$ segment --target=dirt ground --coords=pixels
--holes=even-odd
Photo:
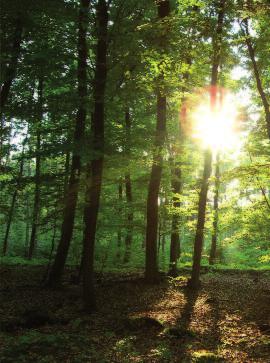
[[[159,285],[147,286],[139,274],[129,275],[106,275],[101,278],[97,286],[98,311],[91,315],[85,315],[82,310],[82,306],[80,286],[69,284],[71,271],[66,273],[64,287],[59,290],[46,290],[38,285],[45,267],[7,266],[0,266],[1,284],[0,319],[1,323],[0,344],[0,357],[2,363],[15,362],[36,362],[40,363],[69,362],[114,363],[137,362],[246,362],[270,362],[270,272],[214,272],[202,274],[202,288],[197,292],[192,292],[186,288],[187,272],[174,279],[165,277]]]

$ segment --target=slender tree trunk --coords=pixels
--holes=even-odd
[[[4,116],[0,111],[0,171],[1,169],[2,163],[2,159],[4,155],[3,151],[4,147],[4,134],[5,124],[5,120]]]
[[[17,65],[20,52],[22,39],[23,27],[21,16],[19,13],[16,20],[15,29],[13,43],[11,59],[5,74],[5,79],[2,85],[1,84],[0,97],[0,116],[2,115],[2,111],[8,99],[9,93],[11,86],[16,74]]]
[[[24,160],[24,150],[23,150],[21,159],[20,164],[19,172],[18,177],[18,181],[16,187],[16,188],[13,194],[12,199],[11,205],[9,213],[8,218],[6,229],[3,244],[3,250],[2,252],[4,256],[6,255],[8,247],[8,242],[9,234],[12,222],[15,206],[16,201],[18,193],[18,188],[19,188],[23,172]]]
[[[259,68],[256,59],[255,49],[252,43],[250,34],[249,29],[249,24],[248,19],[244,19],[241,24],[241,28],[243,33],[245,36],[245,40],[250,58],[251,62],[252,62],[253,70],[256,82],[257,89],[261,99],[264,108],[267,131],[269,139],[270,139],[270,103],[269,103],[265,92],[263,86],[262,81],[260,75]]]
[[[117,248],[116,259],[119,260],[120,258],[121,249],[122,239],[122,225],[121,227],[122,221],[122,209],[123,191],[122,178],[120,178],[118,186],[118,199],[119,205],[118,210],[120,221],[120,226],[118,227],[117,236]]]
[[[192,273],[190,283],[191,287],[195,288],[199,287],[200,282],[199,281],[200,269],[202,249],[203,247],[204,231],[206,208],[207,196],[209,183],[209,179],[211,175],[212,163],[212,153],[210,149],[207,149],[204,154],[204,167],[203,178],[199,197],[198,216],[196,231],[194,246],[193,261]]]
[[[270,199],[269,201],[270,197],[269,192],[268,190],[268,195],[267,197],[267,193],[265,189],[260,182],[260,180],[258,176],[256,176],[256,179],[259,185],[260,190],[262,194],[264,200],[269,210],[270,210]],[[251,152],[248,152],[251,164],[253,162],[252,157],[250,153]]]
[[[148,283],[155,283],[158,279],[158,269],[157,246],[158,218],[158,198],[162,172],[162,159],[163,161],[162,153],[166,132],[166,95],[164,87],[160,85],[157,90],[157,118],[155,142],[155,147],[151,172],[148,190],[147,205],[147,215],[146,238],[146,248],[145,271],[145,278]],[[157,1],[158,15],[161,20],[168,16],[170,12],[170,7],[169,0],[162,0],[158,2]],[[159,40],[161,49],[166,47],[166,35],[161,35]],[[159,84],[163,81],[164,76],[161,74],[159,78]]]
[[[165,251],[166,237],[165,233],[164,232],[162,235],[162,244],[161,245],[162,249],[162,253],[163,255]]]
[[[12,118],[9,119],[2,114],[0,113],[1,120],[0,139],[0,171],[3,167],[4,170],[8,165],[10,160],[11,151],[12,147],[11,143],[12,133]],[[5,138],[6,136],[7,145],[5,151]],[[5,136],[5,128],[7,128],[7,132]],[[7,126],[8,121],[10,122],[9,126]],[[5,160],[3,160],[4,158],[5,156]]]
[[[161,216],[159,216],[158,223],[158,249],[157,253],[159,256],[160,252],[161,243],[162,233],[162,225]]]
[[[177,261],[180,256],[180,243],[179,226],[180,220],[179,213],[177,210],[180,206],[179,195],[181,192],[181,167],[178,161],[172,171],[172,180],[171,184],[173,193],[174,193],[173,200],[173,206],[176,210],[173,214],[172,218],[171,233],[170,256],[170,263],[169,274],[172,276],[176,276],[177,272]]]
[[[97,6],[96,18],[97,22],[97,30],[96,65],[93,92],[94,104],[94,110],[92,122],[93,142],[93,152],[94,158],[88,166],[88,174],[92,176],[88,185],[86,193],[86,205],[84,211],[84,224],[83,255],[83,294],[85,310],[88,312],[94,311],[96,305],[93,278],[94,268],[94,254],[97,220],[100,202],[104,156],[104,125],[105,117],[104,113],[105,103],[105,94],[107,75],[107,46],[108,6],[105,0],[99,0]]]
[[[53,254],[55,247],[55,240],[57,228],[56,218],[54,221],[53,228],[53,233],[51,243],[51,248],[49,258],[49,263],[51,262]]]
[[[128,263],[130,259],[131,246],[132,242],[133,226],[133,220],[132,191],[132,187],[130,171],[129,169],[125,176],[125,186],[127,206],[127,229],[126,233],[125,242],[126,249],[123,263]],[[130,161],[130,153],[131,131],[131,122],[130,113],[128,109],[125,114],[126,132],[126,153],[129,163]]]
[[[70,243],[72,238],[78,195],[81,167],[81,157],[82,145],[84,134],[86,118],[87,88],[87,36],[88,14],[89,4],[90,0],[81,0],[79,13],[78,36],[78,67],[77,71],[78,85],[78,108],[73,143],[74,141],[69,182],[67,188],[64,204],[64,214],[59,245],[58,246],[53,266],[48,278],[48,286],[56,286],[60,284],[69,249]]]
[[[217,248],[218,227],[218,220],[219,196],[220,176],[220,157],[218,152],[216,157],[215,176],[215,184],[214,205],[214,212],[213,229],[212,236],[210,253],[209,260],[209,264],[212,265],[216,262]]]
[[[177,262],[180,257],[181,251],[180,233],[179,232],[180,226],[179,226],[181,218],[178,210],[181,204],[179,199],[182,189],[182,183],[181,179],[182,175],[181,166],[181,161],[178,160],[173,163],[172,172],[171,187],[174,195],[173,198],[173,206],[175,210],[172,217],[171,231],[170,258],[169,275],[173,276],[177,276]],[[181,128],[181,123],[183,124],[187,121],[184,119],[185,115],[184,112],[181,116],[179,127],[179,144],[176,151],[178,158],[182,153],[184,140],[182,126]],[[183,76],[184,81],[187,82],[189,78],[189,73],[190,72],[186,71]],[[192,63],[191,58],[187,58],[187,64],[190,66]],[[182,99],[182,105],[184,105],[186,101],[185,96]],[[185,91],[186,86],[184,86],[182,91]],[[175,154],[172,158],[175,159]]]
[[[63,192],[64,198],[66,198],[68,190],[68,186],[70,170],[70,151],[68,151],[66,152],[65,163],[65,169],[64,186],[64,194]]]
[[[195,289],[199,287],[200,283],[199,279],[200,275],[201,258],[203,245],[205,219],[207,198],[209,182],[209,179],[211,175],[212,165],[212,152],[210,148],[206,148],[204,155],[204,167],[202,184],[199,197],[198,212],[198,217],[195,237],[194,246],[193,262],[191,278],[189,282],[189,286]],[[213,59],[211,76],[210,105],[212,112],[216,110],[217,96],[218,70],[220,65],[222,44],[222,34],[224,22],[225,8],[225,0],[220,0],[218,6],[218,15],[216,33],[213,39]]]
[[[4,237],[2,254],[5,256],[7,252],[8,246],[8,239],[11,225],[12,221],[15,204],[17,196],[18,191],[16,189],[13,194],[12,199],[11,205],[9,213],[8,218],[5,235]]]
[[[53,225],[53,233],[51,243],[51,247],[50,251],[48,264],[42,279],[42,283],[45,283],[47,279],[49,273],[50,267],[50,266],[52,259],[55,247],[55,242],[57,227],[56,219],[55,218]]]
[[[41,126],[43,114],[43,79],[40,77],[38,87],[38,112],[36,143],[36,157],[35,180],[35,189],[34,200],[33,213],[32,226],[28,256],[29,259],[33,259],[32,258],[36,248],[36,237],[38,228],[40,208],[40,191],[41,183],[40,179],[41,175]]]
[[[30,205],[29,196],[27,192],[26,197],[26,211],[25,215],[26,219],[25,236],[25,240],[24,257],[26,257],[27,259],[29,249],[30,231]],[[30,159],[27,164],[27,176],[30,177],[31,175],[31,170]]]

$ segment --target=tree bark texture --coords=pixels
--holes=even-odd
[[[11,204],[9,212],[8,217],[5,234],[3,244],[3,251],[2,249],[3,256],[5,256],[7,252],[8,248],[8,242],[11,225],[12,223],[15,206],[21,182],[21,179],[23,175],[24,163],[24,145],[23,147],[22,154],[19,166],[19,171],[17,179],[17,183],[16,188],[13,193]]]
[[[118,262],[120,259],[121,252],[122,236],[122,210],[123,192],[123,183],[122,178],[120,178],[118,186],[118,201],[119,205],[118,210],[120,222],[120,225],[118,226],[117,237],[117,247],[116,258]]]
[[[242,31],[245,36],[245,41],[247,46],[250,59],[252,63],[254,75],[255,77],[257,89],[261,99],[264,108],[266,125],[268,137],[270,140],[270,105],[265,92],[263,86],[258,65],[256,59],[255,49],[252,43],[250,34],[249,29],[249,24],[248,19],[244,19],[242,23],[241,24]]]
[[[107,38],[108,16],[108,6],[105,0],[99,0],[97,6],[96,19],[97,33],[96,61],[94,83],[93,93],[94,107],[92,122],[93,146],[93,158],[87,167],[88,171],[88,175],[91,175],[91,180],[89,180],[86,192],[86,205],[84,211],[84,228],[83,251],[83,289],[84,307],[87,312],[92,312],[96,306],[93,277],[94,267],[94,254],[97,220],[100,202],[104,157],[104,125],[105,117],[104,113],[105,101],[105,94],[107,75],[107,49],[108,43]]]
[[[43,98],[44,82],[42,76],[38,82],[38,103],[37,107],[38,107],[37,117],[36,140],[36,148],[35,153],[36,151],[35,164],[35,185],[34,200],[32,222],[32,226],[29,246],[28,257],[31,260],[36,250],[36,242],[38,229],[40,209],[41,177],[41,129],[43,114]]]
[[[206,209],[207,198],[209,183],[209,179],[211,175],[212,165],[212,152],[210,148],[206,148],[204,155],[204,167],[202,183],[199,198],[197,224],[194,244],[193,261],[191,279],[189,282],[189,286],[195,289],[199,287],[200,283],[199,279],[200,275],[201,258],[203,246],[204,232]],[[224,22],[225,10],[225,4],[226,0],[220,0],[218,6],[218,15],[216,33],[213,37],[213,58],[211,76],[210,103],[211,111],[214,112],[216,108],[217,100],[217,89],[219,69],[221,61],[222,39],[222,34]]]
[[[158,80],[159,85],[157,91],[157,117],[156,132],[154,146],[154,153],[148,190],[147,205],[146,243],[145,274],[145,278],[148,283],[154,283],[159,279],[158,272],[157,238],[158,226],[158,198],[162,173],[162,161],[163,159],[162,154],[166,133],[166,93],[163,85],[161,84],[164,78],[162,71]],[[158,17],[162,22],[170,13],[170,4],[168,0],[162,0],[157,2]],[[159,41],[160,47],[163,51],[166,46],[166,35],[161,35]]]
[[[12,50],[11,58],[8,66],[6,72],[3,84],[1,85],[0,96],[0,115],[2,115],[2,111],[7,102],[11,86],[14,79],[16,75],[16,71],[21,48],[23,29],[23,25],[22,20],[20,15],[19,13],[15,22],[15,27],[13,43]]]
[[[78,67],[77,71],[78,85],[78,108],[74,133],[73,140],[73,150],[70,171],[70,176],[68,185],[66,189],[66,194],[64,202],[64,213],[59,244],[57,250],[53,266],[49,275],[48,284],[50,286],[56,286],[60,284],[69,249],[70,244],[72,237],[78,196],[81,168],[81,161],[82,145],[84,137],[85,126],[87,110],[87,55],[88,57],[87,44],[88,12],[90,0],[81,0],[80,4],[78,28]]]
[[[128,168],[128,170],[125,175],[125,187],[127,207],[127,229],[125,239],[125,248],[124,263],[128,263],[130,259],[131,247],[132,243],[133,225],[133,211],[132,200],[133,202],[132,193],[132,185],[130,172],[130,168]],[[128,108],[125,113],[126,140],[126,155],[128,159],[128,163],[130,163],[130,153],[131,131],[131,121],[130,112]]]
[[[220,177],[220,157],[218,152],[216,157],[215,174],[215,183],[214,200],[213,213],[214,211],[213,228],[211,243],[211,246],[209,260],[209,264],[212,265],[216,262],[217,248],[218,228],[218,221],[219,197]]]

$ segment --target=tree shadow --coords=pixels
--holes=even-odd
[[[198,361],[207,361],[203,359],[209,359],[209,361],[217,362],[222,360],[218,355],[218,349],[220,342],[219,322],[220,318],[218,300],[212,292],[202,289],[193,290],[186,287],[185,290],[185,295],[186,303],[174,326],[168,328],[166,334],[169,339],[168,343],[170,346],[172,361],[178,362],[176,361],[191,362],[194,354],[199,357]]]

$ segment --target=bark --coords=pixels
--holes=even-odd
[[[64,199],[67,195],[68,189],[69,176],[70,172],[70,151],[68,151],[66,152],[65,163],[65,170],[64,185],[63,189],[64,191],[63,196],[64,194]]]
[[[118,186],[118,195],[119,209],[118,207],[119,218],[121,218],[122,214],[122,207],[123,193],[122,178],[120,178]],[[122,241],[122,229],[121,225],[118,227],[117,236],[117,248],[116,259],[119,260],[120,258],[121,247]],[[120,224],[122,223],[122,219],[120,222]]]
[[[164,88],[160,84],[157,90],[157,118],[155,142],[154,147],[155,147],[151,172],[148,190],[147,205],[146,245],[145,272],[145,278],[148,283],[155,283],[158,279],[158,269],[157,246],[158,218],[158,198],[162,172],[162,152],[166,134],[166,96]],[[170,14],[170,5],[168,0],[164,0],[157,2],[158,17],[162,20]],[[161,34],[159,41],[161,49],[165,49],[166,36]],[[161,73],[158,82],[162,83],[164,77]]]
[[[260,180],[258,176],[256,176],[256,179],[258,183],[260,189],[265,202],[269,210],[270,210],[269,191],[267,196],[265,188],[264,188],[260,182]],[[253,162],[250,152],[248,152],[251,163]]]
[[[4,256],[6,255],[8,248],[8,242],[9,234],[13,218],[14,211],[20,185],[24,167],[24,146],[23,149],[20,163],[18,176],[17,177],[17,183],[16,188],[13,194],[11,203],[10,210],[8,216],[7,224],[4,239],[3,244],[3,248],[2,252]]]
[[[55,247],[55,241],[57,228],[56,219],[54,221],[53,227],[53,231],[51,243],[51,247],[50,251],[48,264],[46,270],[42,279],[42,283],[45,283],[47,279],[49,273],[51,261],[52,261],[53,254]]]
[[[5,121],[4,116],[3,116],[0,111],[0,171],[1,169],[2,163],[2,159],[4,155],[3,151],[4,147],[4,137]]]
[[[162,253],[164,257],[165,248],[166,240],[166,236],[164,232],[162,235],[162,241],[161,243]]]
[[[87,165],[88,175],[92,175],[86,191],[86,203],[84,211],[84,228],[83,251],[83,291],[84,305],[86,312],[90,312],[94,310],[96,305],[93,279],[94,265],[94,254],[97,220],[100,202],[104,156],[104,120],[105,94],[107,75],[107,49],[108,43],[107,38],[108,16],[108,6],[105,0],[99,0],[97,6],[96,18],[97,22],[97,33],[96,64],[93,91],[94,109],[92,123],[93,145],[93,160]]]
[[[180,256],[180,242],[179,227],[180,219],[178,211],[174,212],[172,217],[171,234],[170,257],[170,261],[169,274],[174,277],[177,273],[177,261]],[[178,162],[172,172],[172,180],[171,184],[172,190],[174,194],[173,201],[173,207],[177,210],[180,206],[179,195],[181,192],[181,167]]]
[[[162,236],[162,218],[159,214],[158,223],[158,250],[157,252],[159,256],[160,253],[161,242]],[[161,209],[161,205],[159,205],[159,209]]]
[[[167,218],[166,211],[167,199],[163,197],[160,197],[159,200],[159,207],[158,226],[158,260],[161,253],[162,257],[164,257],[165,248],[166,238],[166,222]]]
[[[177,261],[180,257],[181,252],[179,226],[181,218],[178,211],[172,215],[171,233],[170,258],[169,275],[173,276],[177,276]],[[180,195],[182,190],[182,183],[181,178],[182,174],[181,167],[181,161],[175,161],[172,170],[172,175],[171,186],[174,196],[173,199],[173,207],[177,210],[181,204],[179,200],[179,197],[175,196],[175,194]],[[179,144],[176,152],[181,155],[184,141],[183,132],[181,125],[186,122],[184,113],[182,114],[179,126]],[[184,81],[187,82],[189,78],[189,72],[185,72],[183,76]],[[192,63],[191,58],[188,58],[186,63],[190,66]],[[187,99],[184,96],[181,103],[184,105]],[[184,86],[182,91],[184,92],[186,86]]]
[[[36,238],[38,229],[40,206],[40,199],[41,177],[41,126],[43,114],[43,79],[40,77],[38,87],[38,111],[37,120],[36,151],[35,149],[36,154],[35,163],[36,163],[35,168],[35,184],[34,203],[33,210],[32,227],[30,241],[29,245],[28,258],[32,260],[36,247]]]
[[[263,87],[262,81],[260,75],[259,68],[256,59],[255,50],[251,40],[251,37],[249,31],[249,26],[248,19],[245,19],[241,24],[241,29],[245,36],[245,39],[249,54],[251,62],[252,62],[253,70],[256,82],[257,89],[261,99],[264,108],[266,125],[268,136],[270,140],[270,105]]]
[[[209,260],[209,264],[212,265],[216,262],[217,254],[217,248],[218,228],[218,215],[219,209],[218,211],[219,205],[219,196],[220,176],[220,164],[219,166],[220,161],[219,152],[216,157],[215,176],[215,184],[214,205],[213,207],[214,211],[213,230],[212,235],[211,246]]]
[[[27,259],[29,248],[30,230],[30,202],[28,193],[27,192],[26,199],[26,214],[25,212],[26,219],[25,238],[25,242],[24,255]],[[27,164],[27,177],[30,177],[31,175],[31,170],[30,159]]]
[[[10,161],[11,149],[12,125],[12,118],[9,119],[2,114],[0,113],[1,120],[0,137],[0,171],[4,170],[8,165]],[[9,127],[8,125],[8,121],[10,122]],[[6,142],[6,147],[5,144],[5,140]]]
[[[78,108],[74,133],[73,140],[73,149],[69,182],[67,187],[64,205],[64,212],[63,221],[61,229],[60,239],[55,258],[48,280],[48,286],[56,286],[60,284],[67,257],[69,248],[73,233],[75,214],[77,204],[81,167],[81,159],[82,145],[84,137],[85,126],[87,110],[86,111],[87,95],[87,57],[88,53],[87,48],[87,32],[88,16],[89,0],[81,0],[80,4],[78,30],[78,67],[77,71],[78,85]]]
[[[23,28],[22,20],[20,14],[18,14],[18,16],[16,20],[14,36],[12,49],[12,53],[11,57],[10,62],[6,71],[4,83],[1,85],[0,96],[0,110],[1,110],[0,114],[2,114],[2,111],[7,102],[11,86],[16,74],[17,65],[19,56],[20,54],[22,38]]]
[[[127,230],[125,239],[125,243],[126,249],[124,259],[124,263],[128,263],[130,259],[131,246],[132,242],[133,226],[133,220],[132,199],[132,187],[130,173],[125,174],[125,184],[126,196],[128,212],[127,213]]]
[[[129,169],[125,176],[125,186],[127,206],[127,228],[125,240],[125,246],[126,248],[124,258],[124,263],[128,263],[130,259],[131,246],[132,242],[133,226],[133,213],[132,200],[133,202],[132,193],[132,185],[130,171]],[[130,113],[128,109],[125,114],[126,132],[126,154],[129,161],[130,161],[130,153],[131,131],[131,122]]]
[[[199,198],[198,211],[198,215],[195,238],[194,245],[193,262],[191,278],[189,282],[189,286],[195,289],[199,287],[200,283],[199,276],[200,278],[200,269],[204,235],[205,218],[207,198],[209,183],[209,177],[211,176],[212,164],[212,152],[210,148],[207,148],[204,154],[204,167],[202,183]],[[213,113],[216,109],[217,97],[218,69],[219,69],[221,59],[222,39],[222,35],[225,11],[225,0],[219,0],[216,34],[213,38],[213,59],[211,77],[210,100],[210,106]]]

